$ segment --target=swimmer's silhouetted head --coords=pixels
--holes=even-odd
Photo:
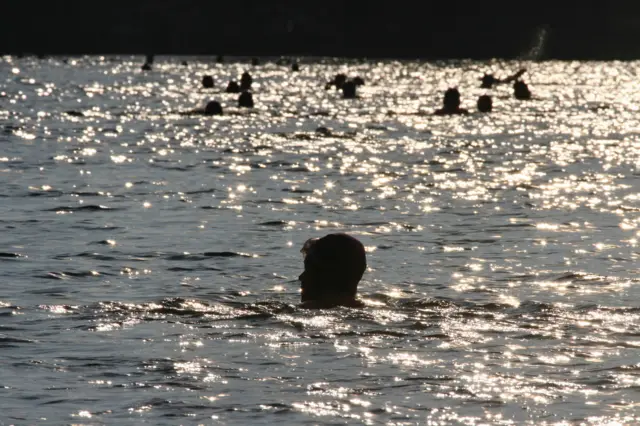
[[[492,88],[494,84],[498,83],[497,82],[496,78],[491,74],[484,74],[482,78],[481,79],[481,87],[484,88]]]
[[[353,82],[357,85],[355,86],[363,86],[365,83],[363,78],[358,76],[357,76],[353,78]]]
[[[214,80],[212,76],[210,75],[204,75],[202,79],[202,84],[204,88],[213,88],[214,86]]]
[[[298,72],[300,68],[299,69],[299,64],[296,62],[294,62],[291,66],[291,70],[294,72]]]
[[[531,93],[527,85],[524,81],[520,80],[518,80],[513,84],[514,94],[515,98],[519,100],[527,100],[531,98]]]
[[[356,298],[358,285],[367,267],[365,249],[361,242],[351,236],[341,233],[327,235],[321,238],[310,239],[306,241],[301,251],[304,256],[304,271],[299,277],[301,284],[301,297],[302,307],[319,309],[336,307],[336,306],[359,307],[364,305]]]
[[[461,102],[460,100],[461,96],[457,88],[449,88],[445,93],[443,101],[444,107],[448,109],[455,109],[459,108]]]
[[[344,84],[347,80],[347,76],[344,74],[337,74],[334,78],[333,83],[336,87],[337,89],[341,89]]]
[[[357,85],[356,84],[353,80],[347,80],[342,86],[343,98],[348,99],[352,99],[357,97],[356,92]]]
[[[253,81],[252,77],[248,72],[244,72],[241,77],[240,86],[240,87],[242,91],[246,91],[250,89]]]
[[[485,113],[487,112],[491,112],[492,110],[492,100],[491,96],[487,95],[483,95],[478,98],[477,105],[478,111]]]
[[[457,88],[449,88],[445,93],[443,101],[443,107],[435,112],[438,115],[468,114],[468,110],[460,108],[461,100],[461,96]]]
[[[226,93],[240,93],[240,87],[236,81],[230,81],[227,86],[226,90]]]
[[[240,95],[238,99],[238,105],[239,107],[252,108],[254,107],[254,103],[252,95],[250,92],[245,91],[240,94]]]
[[[221,115],[223,114],[223,110],[221,104],[217,101],[212,101],[208,102],[205,108],[204,113],[206,115],[212,116],[215,115]]]

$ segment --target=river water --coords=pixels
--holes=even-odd
[[[302,60],[300,73],[265,59],[260,66],[238,57],[219,65],[211,58],[157,57],[152,71],[140,71],[143,57],[4,58],[0,68],[0,424],[303,424],[600,425],[635,424],[640,421],[640,184],[640,62],[457,62]],[[349,232],[366,245],[369,266],[359,288],[366,309],[303,310],[297,307],[304,240],[334,232]],[[446,87],[459,86],[464,106],[474,111],[478,95],[492,93],[494,113],[433,117]],[[506,75],[524,65],[534,100],[516,101],[508,84],[489,91],[478,86],[483,72]],[[246,70],[253,74],[254,110],[240,110],[223,87]],[[339,71],[366,79],[357,99],[346,100],[323,84]],[[223,103],[225,116],[180,115],[215,98]],[[203,74],[214,76],[214,89],[200,88]]]

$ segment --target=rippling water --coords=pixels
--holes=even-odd
[[[633,424],[640,421],[640,248],[640,137],[638,62],[350,62],[305,60],[298,74],[272,62],[253,67],[243,60],[218,65],[207,59],[158,58],[152,72],[140,72],[141,57],[84,57],[67,60],[3,57],[0,63],[0,282],[0,424],[199,424],[538,424]],[[297,308],[302,243],[307,239],[339,231],[351,232],[366,245],[369,265],[360,289],[367,308],[312,311]],[[494,114],[447,117],[433,116],[446,87],[457,85],[469,110],[482,93],[478,79],[489,68],[502,76],[524,65],[535,100],[515,101],[508,86],[493,89]],[[236,95],[222,93],[227,81],[248,69],[254,75],[255,110],[235,109]],[[337,71],[366,78],[358,100],[342,100],[336,91],[322,88]],[[221,117],[184,116],[179,113],[200,107],[213,98],[222,101],[226,114]],[[216,79],[215,89],[200,88],[200,78],[208,72]],[[314,131],[323,125],[331,134]]]

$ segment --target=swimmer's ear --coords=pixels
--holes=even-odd
[[[318,238],[309,238],[304,244],[301,250],[299,251],[304,255],[302,256],[306,257],[318,240]]]

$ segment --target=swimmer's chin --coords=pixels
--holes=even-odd
[[[307,300],[299,304],[298,307],[304,309],[330,309],[339,307],[358,308],[362,308],[366,305],[361,301],[357,299],[343,299],[341,300]]]

